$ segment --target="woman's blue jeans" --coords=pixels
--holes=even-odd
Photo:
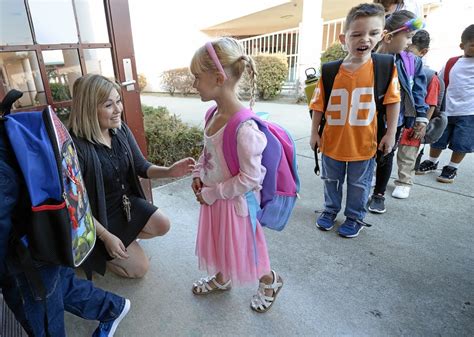
[[[347,188],[346,205],[344,214],[347,218],[351,218],[355,220],[363,220],[367,212],[366,207],[370,190],[372,177],[374,172],[375,159],[361,161],[345,162],[335,160],[322,154],[322,164],[321,177],[324,183],[325,212],[333,214],[337,214],[341,209],[343,185],[347,175]]]
[[[72,268],[60,266],[45,265],[37,268],[41,277],[46,290],[47,306],[48,329],[51,336],[58,337],[66,336],[64,321],[64,310],[85,319],[106,322],[114,319],[120,315],[125,303],[124,298],[95,287],[92,282],[76,277]],[[45,337],[44,316],[45,307],[38,294],[23,272],[8,276],[6,285],[3,289],[3,294],[5,301],[10,308],[29,336]]]

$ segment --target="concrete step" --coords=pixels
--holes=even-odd
[[[280,97],[286,98],[290,97],[292,98],[296,97],[297,93],[297,83],[295,82],[285,82],[282,87],[281,91],[280,92]]]

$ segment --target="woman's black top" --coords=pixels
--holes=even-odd
[[[144,158],[130,130],[126,124],[122,123],[122,128],[109,131],[112,135],[112,148],[99,144],[94,144],[84,139],[72,135],[77,151],[82,174],[94,217],[109,231],[120,238],[125,246],[129,245],[143,228],[150,217],[158,209],[147,201],[139,181],[138,177],[147,178],[147,170],[152,164]],[[95,271],[103,275],[106,268],[105,262],[111,259],[106,250],[101,240],[97,240],[96,245],[91,255],[82,265],[88,277]],[[122,197],[124,193],[128,196],[132,204],[131,215],[131,220],[129,223],[122,208]]]

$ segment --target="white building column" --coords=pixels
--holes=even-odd
[[[37,92],[34,80],[30,63],[30,61],[27,54],[22,58],[23,74],[24,78],[26,87],[28,92],[29,99],[28,101],[26,97],[24,97],[26,102],[22,102],[25,106],[31,106],[36,104],[35,101],[36,96]],[[20,101],[21,103],[21,98],[20,97]]]
[[[69,91],[72,97],[73,89],[73,84],[81,75],[80,71],[79,58],[76,50],[62,50],[62,54],[64,61],[64,70],[61,72],[66,74],[68,83]]]
[[[299,26],[298,60],[298,70],[300,83],[304,83],[306,78],[305,71],[309,66],[319,70],[321,51],[323,32],[322,6],[323,0],[303,0],[302,20]]]

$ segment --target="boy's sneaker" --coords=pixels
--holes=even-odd
[[[435,163],[427,159],[428,160],[425,160],[420,164],[418,170],[414,173],[417,175],[423,175],[432,172],[436,171],[438,167],[438,162]]]
[[[396,186],[392,193],[392,197],[400,199],[405,199],[409,197],[409,195],[411,187],[409,186],[404,185],[402,186]]]
[[[322,212],[320,216],[318,218],[316,222],[316,226],[320,229],[324,231],[328,231],[332,229],[334,227],[335,221],[337,214],[330,213],[326,212]]]
[[[347,217],[343,224],[339,227],[338,232],[339,235],[346,238],[352,238],[357,237],[364,226],[360,223],[355,220]]]
[[[386,212],[385,204],[384,203],[385,199],[383,195],[373,194],[369,201],[368,208],[369,212],[375,213],[382,214]]]
[[[457,168],[456,168],[448,165],[443,167],[441,175],[437,177],[437,181],[445,183],[453,183],[455,178],[457,174]]]
[[[121,321],[127,314],[130,308],[130,300],[126,299],[125,298],[125,302],[124,307],[119,315],[119,316],[112,320],[107,322],[101,322],[98,327],[94,332],[92,337],[110,337],[114,336],[114,334],[118,326]]]

